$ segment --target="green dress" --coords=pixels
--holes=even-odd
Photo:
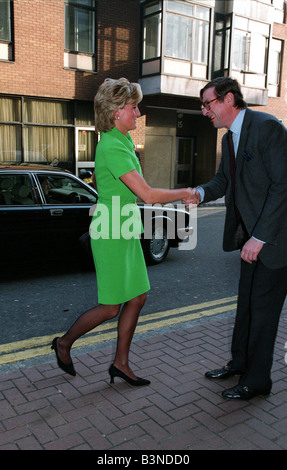
[[[102,304],[115,305],[124,303],[148,291],[150,286],[145,262],[140,240],[140,235],[143,230],[140,215],[140,211],[136,203],[136,195],[120,180],[121,176],[135,169],[141,174],[141,169],[139,161],[134,152],[134,144],[129,132],[126,136],[115,128],[102,134],[96,149],[95,170],[98,194],[98,200],[90,227],[91,243],[97,278],[98,294],[98,302]]]

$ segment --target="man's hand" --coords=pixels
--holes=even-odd
[[[252,264],[253,261],[257,261],[258,255],[264,245],[265,244],[253,238],[250,238],[244,245],[241,252],[241,257],[242,259],[250,264]]]
[[[188,209],[194,206],[195,204],[196,206],[200,203],[201,199],[200,193],[198,192],[196,188],[189,188],[190,190],[190,194],[187,199],[183,199],[183,203],[184,203],[187,209]]]

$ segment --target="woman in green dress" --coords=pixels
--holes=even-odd
[[[98,203],[90,226],[91,243],[97,278],[98,296],[98,305],[83,313],[62,337],[54,338],[52,347],[55,351],[59,367],[71,375],[76,375],[70,354],[71,347],[77,339],[103,322],[119,315],[117,345],[115,357],[109,371],[112,383],[116,376],[135,386],[150,384],[149,380],[136,377],[129,365],[129,351],[139,314],[146,300],[146,293],[150,288],[148,276],[139,236],[142,230],[140,212],[136,204],[137,196],[148,204],[167,203],[179,200],[190,201],[194,198],[191,188],[171,190],[150,187],[143,177],[138,159],[135,154],[133,140],[128,132],[136,128],[136,121],[140,115],[138,104],[142,98],[142,92],[139,84],[131,83],[125,78],[116,80],[108,79],[100,86],[95,98],[95,130],[100,133],[100,139],[96,149],[95,173],[98,196]]]

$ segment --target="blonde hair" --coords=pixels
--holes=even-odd
[[[100,86],[94,100],[95,126],[96,132],[106,132],[114,127],[114,119],[115,121],[114,111],[121,109],[128,103],[137,104],[142,100],[143,94],[140,85],[136,83],[131,83],[125,78],[115,79],[107,78]]]

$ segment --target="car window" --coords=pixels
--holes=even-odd
[[[42,175],[37,175],[47,204],[62,204],[89,203],[95,204],[98,198],[91,192],[82,184],[72,177],[60,175],[40,174]]]
[[[32,187],[30,179],[28,175],[18,174],[17,175],[11,174],[0,174],[0,205],[31,205],[36,204]]]

